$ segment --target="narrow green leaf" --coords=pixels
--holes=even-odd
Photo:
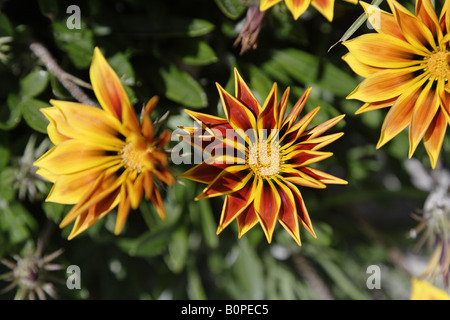
[[[24,99],[20,104],[22,111],[23,116],[28,125],[33,129],[39,132],[43,133],[47,133],[47,127],[49,123],[48,119],[44,116],[40,109],[50,107],[51,105],[45,102],[35,99]]]
[[[236,19],[240,17],[245,11],[247,7],[246,6],[243,0],[215,0],[215,1],[217,5],[220,9],[228,18],[232,19]]]

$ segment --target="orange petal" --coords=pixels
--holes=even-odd
[[[289,113],[286,117],[285,121],[284,121],[282,129],[289,130],[292,125],[298,118],[305,105],[308,98],[310,94],[312,88],[311,87],[307,89],[306,90],[293,107]]]
[[[271,242],[273,233],[276,223],[278,217],[278,213],[281,205],[281,199],[273,183],[268,179],[258,178],[255,194],[254,207],[259,220],[265,234],[268,242]]]
[[[364,80],[358,86],[351,94],[347,96],[347,99],[355,99],[367,102],[385,101],[399,96],[410,86],[421,79],[422,76],[416,76],[415,72],[421,70],[422,66],[413,67],[398,69],[388,69],[377,72]]]
[[[255,195],[254,191],[256,187],[256,183],[257,179],[254,179],[253,182],[249,182],[240,190],[236,192],[227,195],[222,209],[222,213],[220,219],[219,225],[216,233],[219,234],[225,228],[250,205],[253,201]]]
[[[391,108],[387,114],[384,120],[381,130],[381,134],[377,145],[377,149],[380,148],[398,134],[402,131],[410,124],[412,117],[414,106],[422,90],[422,86],[426,79],[424,79],[413,87],[409,88],[405,93],[401,95]]]
[[[331,22],[333,20],[334,12],[334,0],[312,0],[311,5],[315,8],[329,21]]]
[[[381,109],[386,107],[391,106],[397,101],[397,97],[384,101],[378,101],[370,103],[366,103],[355,112],[355,114],[359,114],[370,111]]]
[[[351,54],[357,57],[358,61],[369,66],[379,68],[401,68],[419,64],[423,61],[416,61],[414,56],[422,54],[421,52],[408,43],[392,36],[374,33],[368,33],[360,36],[354,39],[343,42]]]
[[[439,20],[436,14],[435,9],[433,5],[430,0],[417,0],[415,9],[417,17],[429,28],[433,35],[437,35],[438,43],[442,38],[442,31],[439,24]]]
[[[103,109],[111,114],[126,125],[131,127],[133,130],[138,131],[139,127],[135,113],[127,95],[116,73],[111,67],[99,49],[96,46],[90,69],[90,74],[92,86],[95,94],[99,102]]]
[[[310,188],[314,188],[321,189],[326,188],[326,185],[322,182],[308,174],[303,172],[304,171],[291,167],[287,167],[283,169],[283,175],[279,177],[281,179],[288,182],[298,185],[304,186]]]
[[[307,9],[311,3],[311,0],[285,0],[286,5],[292,14],[295,20],[297,20]],[[319,1],[321,2],[326,1],[333,1],[331,0],[314,0],[314,2]]]
[[[319,181],[325,184],[335,184],[344,185],[349,183],[347,181],[342,179],[321,171],[317,169],[309,167],[305,167],[301,169],[302,172]]]
[[[208,184],[212,182],[223,170],[223,169],[229,165],[225,163],[219,164],[210,164],[203,162],[195,166],[182,173],[178,177],[187,179],[199,182]]]
[[[410,145],[409,157],[411,157],[432,121],[436,114],[439,108],[440,101],[438,96],[437,89],[432,88],[435,84],[431,80],[422,91],[418,98],[413,111],[409,137]],[[439,80],[438,83],[442,83]]]
[[[392,14],[380,9],[379,7],[360,1],[361,5],[365,11],[369,21],[373,27],[377,32],[393,36],[402,40],[406,40],[403,35],[403,33],[398,24],[393,14]]]
[[[427,47],[430,45],[434,50],[438,50],[433,35],[426,25],[410,12],[396,1],[394,0],[388,0],[388,2],[401,30],[402,30],[404,36],[410,44],[427,54],[431,53]]]
[[[297,167],[310,165],[310,164],[321,161],[328,158],[334,154],[331,152],[316,151],[306,150],[297,150],[299,151],[294,151],[290,154],[285,156],[286,167],[287,166]]]
[[[439,156],[441,150],[447,127],[447,120],[445,115],[442,111],[438,111],[426,132],[423,139],[425,147],[430,159],[432,168],[434,169],[438,160]]]

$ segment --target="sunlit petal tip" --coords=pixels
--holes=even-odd
[[[260,3],[260,8],[259,6],[260,11],[265,11],[267,10],[276,4],[282,1],[283,0],[261,0]]]

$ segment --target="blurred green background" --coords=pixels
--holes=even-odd
[[[70,290],[65,287],[66,269],[51,272],[64,281],[56,285],[59,297],[65,299],[408,299],[410,290],[410,272],[421,271],[429,256],[427,249],[415,250],[416,239],[408,238],[409,230],[418,224],[411,215],[420,211],[429,192],[414,183],[407,165],[408,137],[405,131],[380,150],[375,149],[386,110],[380,110],[357,116],[353,114],[363,103],[344,99],[361,81],[341,59],[347,49],[339,44],[330,49],[363,12],[362,7],[336,0],[334,21],[330,23],[312,7],[296,22],[282,2],[266,12],[256,48],[240,54],[240,46],[232,46],[245,23],[248,0],[183,0],[157,1],[121,0],[101,1],[13,0],[0,3],[0,258],[11,260],[14,254],[23,255],[25,249],[42,237],[46,239],[45,254],[62,248],[65,252],[54,261],[64,266],[77,265],[81,268],[81,290]],[[170,112],[164,126],[172,130],[183,124],[193,124],[182,110],[186,108],[216,115],[222,115],[216,81],[234,95],[233,67],[237,68],[262,104],[274,81],[281,92],[291,87],[289,106],[293,105],[307,87],[313,88],[306,110],[322,106],[314,125],[340,114],[347,114],[334,131],[344,131],[345,135],[326,149],[335,155],[319,164],[318,168],[347,180],[347,186],[330,186],[325,190],[301,189],[317,235],[315,240],[303,228],[301,248],[278,223],[271,245],[267,242],[258,224],[239,240],[235,221],[219,235],[215,234],[223,202],[222,198],[193,202],[205,185],[185,180],[164,192],[167,220],[161,221],[151,203],[144,201],[136,212],[132,212],[122,233],[114,236],[115,211],[72,241],[66,240],[71,227],[60,230],[57,225],[71,207],[43,202],[52,185],[38,179],[33,173],[32,163],[46,147],[46,120],[38,109],[49,106],[49,99],[75,100],[30,48],[33,42],[41,43],[65,72],[89,84],[89,68],[94,48],[98,46],[119,76],[137,110],[154,95],[161,97],[154,116]],[[381,267],[381,288],[370,290],[366,285],[370,264]],[[69,29],[66,24],[71,14],[65,11],[75,3],[81,10],[81,29]],[[430,167],[424,147],[420,146],[414,155],[415,163]],[[190,165],[172,165],[174,175],[185,171]],[[0,299],[14,299],[15,290],[0,295]],[[372,31],[364,23],[354,35]],[[82,87],[85,93],[95,101],[93,91]],[[0,264],[0,275],[9,269]],[[0,281],[0,289],[8,285],[8,281]],[[449,147],[447,138],[442,153]]]

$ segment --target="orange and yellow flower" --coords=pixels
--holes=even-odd
[[[421,280],[417,278],[413,277],[411,281],[412,285],[411,290],[410,300],[450,300],[450,296],[447,292],[432,285],[425,280]]]
[[[157,103],[157,97],[153,97],[143,109],[140,122],[117,75],[108,63],[98,48],[95,48],[93,59],[90,69],[90,77],[94,92],[102,109],[96,107],[73,102],[51,100],[52,107],[40,109],[50,122],[46,131],[55,146],[33,164],[38,167],[37,173],[54,184],[46,200],[50,202],[74,205],[59,225],[62,228],[75,221],[69,240],[77,236],[118,206],[115,229],[115,233],[119,235],[131,209],[137,209],[143,196],[153,202],[161,218],[166,217],[161,196],[155,182],[161,181],[170,185],[174,183],[174,178],[167,168],[168,160],[162,148],[170,139],[170,132],[165,131],[157,137],[150,116]]]
[[[361,2],[370,22],[378,33],[362,35],[352,40],[343,42],[350,52],[343,57],[355,73],[365,78],[347,98],[356,99],[365,103],[356,113],[360,113],[390,107],[382,126],[377,148],[381,147],[409,126],[409,157],[411,157],[422,139],[433,169],[437,163],[449,119],[450,95],[449,91],[450,61],[450,0],[446,0],[439,18],[430,0],[416,0],[415,16],[396,1],[388,0],[392,14],[371,5]]]
[[[285,4],[292,14],[296,21],[308,8],[311,5],[321,13],[327,20],[331,22],[334,16],[334,4],[335,0],[284,0]],[[264,11],[272,7],[283,0],[260,0],[260,10]],[[358,4],[358,0],[344,0],[354,4]]]
[[[319,150],[341,137],[343,133],[321,135],[339,122],[344,116],[338,116],[312,128],[308,128],[320,108],[316,108],[297,120],[310,94],[309,88],[285,117],[290,89],[286,89],[279,103],[276,82],[273,86],[262,107],[237,71],[235,69],[235,82],[236,98],[228,93],[218,83],[217,85],[226,118],[218,117],[192,111],[186,111],[193,119],[203,125],[184,128],[192,144],[207,153],[204,161],[179,176],[181,177],[207,184],[203,191],[195,200],[226,195],[217,231],[217,235],[236,218],[240,237],[259,222],[270,244],[277,220],[301,246],[299,222],[315,237],[313,227],[299,187],[325,188],[327,184],[346,184],[346,181],[308,166],[331,156],[332,152],[324,152]]]

